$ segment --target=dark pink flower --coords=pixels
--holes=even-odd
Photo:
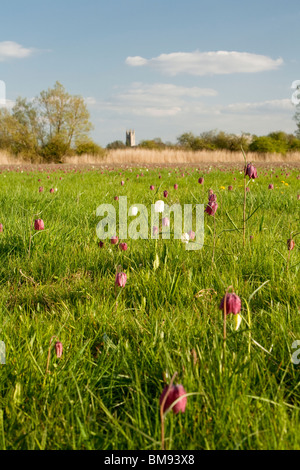
[[[219,308],[220,310],[224,310],[225,297],[226,297],[226,315],[231,313],[236,314],[240,312],[241,310],[241,300],[239,296],[238,296],[234,293],[228,293],[226,294],[228,295],[224,296],[222,300]]]
[[[55,192],[54,188],[51,188],[50,191],[50,193],[54,193]]]
[[[124,243],[120,243],[119,247],[122,251],[126,251],[128,248],[128,247],[127,243],[123,242]]]
[[[154,185],[151,185],[150,188],[150,190],[154,190],[155,189]]]
[[[98,244],[99,247],[102,248],[104,247],[105,243],[104,242],[100,240]]]
[[[269,190],[270,188],[270,190],[274,189],[274,185],[270,183],[268,187]]]
[[[177,190],[178,188],[178,184],[174,184],[174,189]]]
[[[42,219],[36,219],[34,225],[35,230],[44,230],[44,223]]]
[[[127,281],[127,277],[126,273],[122,272],[117,272],[115,280],[115,285],[119,286],[120,287],[125,287]]]
[[[118,237],[117,236],[113,236],[110,241],[112,245],[113,244],[114,245],[118,243]]]
[[[118,201],[119,200],[119,196],[115,196],[114,199],[114,200]]]
[[[162,393],[160,397],[160,405],[162,405],[164,398],[168,391],[168,389],[169,391],[169,392],[166,399],[165,404],[164,402],[163,412],[166,412],[169,407],[177,400],[181,397],[183,397],[173,406],[172,410],[174,414],[178,414],[180,412],[184,413],[185,411],[186,406],[187,402],[186,392],[182,384],[178,385],[172,385],[170,389],[170,390],[168,385],[164,388]]]
[[[289,250],[293,250],[295,246],[295,243],[293,239],[288,239],[287,243],[288,249]]]
[[[123,181],[121,181],[121,185],[124,186],[125,182]]]
[[[209,203],[216,202],[217,198],[216,196],[212,191],[211,189],[209,192]]]
[[[233,190],[233,186],[229,185],[228,188],[229,191],[232,191]]]
[[[209,215],[210,215],[214,216],[217,210],[218,206],[219,205],[215,202],[209,202],[209,203],[206,208],[205,211]]]
[[[4,232],[3,231],[3,225],[4,224],[0,223],[0,233]]]
[[[204,182],[204,178],[202,177],[200,177],[198,181],[199,184],[203,184]]]
[[[59,358],[62,356],[63,348],[63,346],[61,342],[59,341],[58,340],[55,344],[56,357]]]
[[[163,194],[166,199],[168,196],[168,191],[165,190]]]
[[[43,192],[44,190],[44,188],[43,187],[39,187],[39,192]]]
[[[258,177],[257,175],[257,171],[255,167],[250,163],[246,165],[245,172],[246,177],[248,174],[249,178],[250,179],[254,179]]]

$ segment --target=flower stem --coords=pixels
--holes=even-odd
[[[165,419],[164,412],[164,407],[168,396],[170,392],[175,378],[178,373],[176,372],[175,372],[168,387],[168,389],[162,401],[160,408],[161,428],[161,444],[162,450],[165,450],[164,437],[164,417]]]
[[[214,227],[213,242],[213,248],[212,261],[212,265],[214,261],[215,249],[216,233],[216,218],[214,214]]]
[[[246,177],[244,174],[244,199],[243,216],[243,245],[245,248],[246,232],[246,192]]]

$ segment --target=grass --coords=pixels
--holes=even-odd
[[[61,167],[4,171],[0,175],[1,221],[5,230],[0,235],[0,338],[6,345],[6,364],[0,365],[0,449],[72,449],[157,450],[161,449],[159,398],[164,387],[177,371],[176,383],[182,383],[189,396],[185,414],[168,413],[165,423],[165,446],[171,450],[222,449],[300,449],[300,420],[299,365],[291,363],[293,341],[300,339],[299,302],[299,202],[297,198],[299,170],[273,167],[273,171],[258,168],[259,178],[248,184],[247,205],[246,245],[243,249],[243,177],[238,170],[221,167],[203,171],[186,168],[175,169],[127,168],[65,170]],[[156,199],[163,199],[163,190],[169,190],[168,203],[207,203],[208,188],[213,188],[218,198],[214,260],[212,264],[214,219],[206,214],[204,246],[200,251],[186,251],[180,240],[126,240],[129,249],[124,253],[107,241],[101,250],[98,245],[96,208],[105,201],[119,207],[114,195],[126,195],[130,204],[141,203],[149,207]],[[234,331],[233,316],[228,316],[225,359],[223,353],[223,322],[219,304],[231,284],[242,300],[242,323],[238,331]],[[46,369],[50,338],[55,335],[63,343],[63,356],[58,359],[52,346],[48,375]],[[118,265],[128,275],[127,285],[115,294],[114,280]],[[43,218],[45,231],[36,232],[30,227],[33,218]],[[296,243],[287,268],[287,239],[292,236]],[[198,176],[204,176],[204,186],[198,184]],[[274,182],[275,190],[267,190],[270,182]],[[59,189],[53,194],[48,193],[51,187]],[[150,184],[155,185],[155,191],[149,191]],[[39,185],[45,188],[43,193],[38,192]],[[233,185],[233,191],[226,190],[229,184]],[[178,182],[178,191],[172,188]]]

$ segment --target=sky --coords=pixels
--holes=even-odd
[[[290,133],[295,133],[295,106],[292,102],[292,83],[300,79],[300,0],[148,0],[11,0],[0,4],[0,106],[12,107],[18,95],[29,100],[59,81],[70,94],[80,95],[85,99],[94,128],[90,136],[103,147],[117,139],[125,142],[126,130],[134,129],[137,144],[143,140],[161,138],[163,142],[176,143],[179,136],[189,131],[196,135],[213,130],[237,134],[246,133],[261,135],[280,130]]]

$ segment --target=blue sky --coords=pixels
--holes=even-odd
[[[238,134],[244,132],[261,135],[278,130],[293,133],[296,128],[293,118],[295,108],[291,101],[291,82],[300,79],[300,0],[251,0],[183,0],[83,0],[11,0],[0,5],[0,79],[6,83],[6,106],[11,106],[18,95],[30,99],[60,80],[69,93],[82,95],[86,101],[94,127],[92,138],[103,147],[115,140],[125,141],[126,129],[135,129],[137,143],[144,139],[160,138],[174,143],[183,132],[192,132],[196,134],[214,129]]]

